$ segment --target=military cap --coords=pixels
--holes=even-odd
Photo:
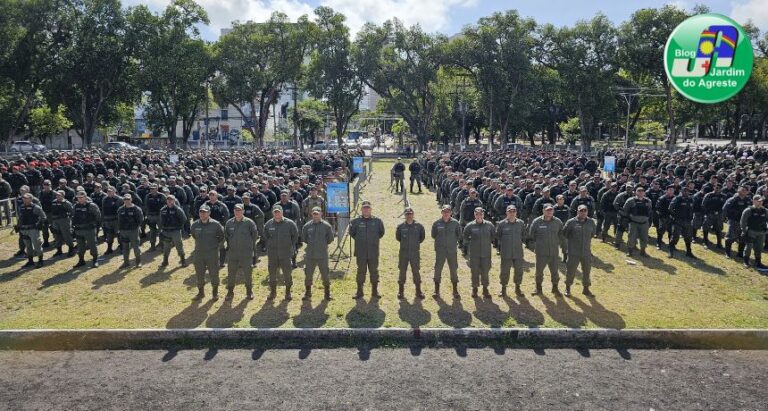
[[[366,200],[361,203],[361,207],[363,208],[367,207],[371,207],[371,202]]]
[[[243,204],[241,203],[239,203],[235,205],[234,208],[235,209],[243,210],[244,208]]]
[[[485,213],[485,210],[481,207],[476,207],[474,210],[475,213]]]
[[[448,211],[452,210],[452,207],[450,205],[446,204],[441,206],[441,211],[450,210]]]
[[[274,212],[278,212],[282,213],[283,212],[283,208],[281,206],[277,205],[276,205],[274,206],[273,206],[272,210],[273,214]]]

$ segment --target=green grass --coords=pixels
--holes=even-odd
[[[168,271],[157,271],[161,255],[145,254],[145,267],[126,271],[117,269],[122,259],[117,256],[98,268],[81,272],[70,271],[75,259],[57,260],[38,270],[18,271],[25,261],[10,259],[16,248],[16,237],[7,230],[0,233],[0,328],[169,328],[192,327],[510,327],[707,328],[768,328],[768,278],[721,255],[694,245],[694,253],[705,259],[696,261],[681,257],[671,260],[654,248],[649,247],[650,258],[638,259],[636,265],[627,264],[625,255],[606,245],[594,241],[593,290],[597,297],[590,300],[577,293],[573,298],[556,298],[552,295],[472,300],[470,296],[468,268],[462,259],[460,270],[462,300],[454,301],[449,294],[450,288],[444,271],[443,300],[431,299],[434,253],[430,238],[421,246],[425,300],[414,300],[413,283],[406,284],[406,302],[397,301],[397,245],[393,232],[402,210],[399,196],[388,193],[390,161],[379,161],[374,164],[374,175],[363,196],[374,203],[374,214],[383,219],[387,230],[382,246],[381,269],[383,299],[370,301],[368,286],[365,301],[356,302],[351,297],[355,290],[355,261],[343,260],[332,271],[333,302],[323,303],[319,280],[310,305],[299,299],[304,292],[302,268],[294,270],[294,300],[266,302],[266,258],[253,270],[256,298],[252,301],[245,300],[243,287],[239,287],[233,302],[205,300],[194,304],[190,299],[196,292],[193,267],[180,268],[173,253]],[[439,214],[433,193],[409,196],[418,220],[428,229]],[[533,265],[528,263],[522,287],[529,295],[533,288]],[[491,272],[492,294],[498,294],[498,260],[494,260]],[[533,262],[533,255],[526,249],[526,261]],[[188,240],[184,248],[192,250],[192,242]],[[574,291],[581,291],[578,279]]]

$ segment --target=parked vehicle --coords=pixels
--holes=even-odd
[[[130,150],[139,150],[139,148],[128,143],[120,141],[116,141],[112,142],[109,142],[105,144],[103,148],[107,151]]]
[[[365,138],[361,138],[359,141],[359,147],[365,150],[371,150],[375,148],[376,142],[375,138],[369,137]]]
[[[10,152],[15,153],[43,152],[47,150],[45,146],[40,144],[36,144],[29,141],[17,141],[12,144],[10,148]]]

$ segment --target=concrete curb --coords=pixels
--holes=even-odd
[[[83,329],[61,330],[51,329],[29,330],[0,330],[0,350],[90,350],[113,349],[173,349],[214,347],[221,348],[309,348],[411,346],[448,347],[570,348],[628,348],[729,349],[768,349],[768,329],[539,329],[517,328],[464,329],[426,328],[421,329],[399,328],[354,329],[340,328],[296,329]]]

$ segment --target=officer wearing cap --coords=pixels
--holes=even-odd
[[[598,194],[598,201],[600,212],[598,215],[597,228],[601,236],[601,240],[603,243],[607,243],[608,231],[612,225],[614,228],[614,234],[616,233],[618,220],[618,214],[613,204],[618,194],[618,188],[617,184],[613,182],[609,182]]]
[[[318,188],[314,185],[310,190],[310,194],[307,198],[303,200],[302,207],[304,211],[305,215],[305,219],[308,221],[312,219],[312,215],[314,208],[320,208],[322,213],[324,213],[325,207],[325,202],[323,198],[318,194]]]
[[[513,281],[515,285],[515,293],[519,296],[523,295],[520,287],[523,276],[523,270],[524,258],[523,243],[526,235],[525,222],[517,217],[518,208],[515,205],[511,204],[506,207],[506,218],[500,221],[496,226],[496,230],[495,235],[501,258],[501,270],[500,274],[501,292],[499,296],[503,297],[507,296],[506,290],[509,282],[511,269],[514,268],[514,276]]]
[[[99,264],[97,260],[98,254],[96,239],[96,229],[100,222],[101,217],[99,209],[94,203],[90,202],[84,191],[78,191],[76,195],[77,202],[73,207],[73,212],[72,223],[77,244],[77,248],[79,260],[75,267],[80,267],[85,265],[84,257],[86,249],[90,250],[90,253],[93,259],[92,263],[92,267],[97,267]]]
[[[456,299],[460,298],[458,291],[458,272],[457,249],[459,241],[462,237],[462,228],[460,223],[455,219],[451,217],[451,205],[443,205],[441,208],[441,218],[434,222],[431,229],[431,236],[434,240],[434,245],[436,257],[434,271],[434,279],[435,287],[434,298],[440,298],[440,289],[442,270],[447,261],[450,274],[450,278],[453,288],[453,295]]]
[[[149,227],[149,233],[150,251],[154,251],[156,249],[158,234],[158,226],[160,222],[160,214],[162,209],[166,204],[166,196],[162,193],[158,192],[158,185],[154,183],[149,185],[150,191],[144,199],[144,204],[147,212],[146,219],[147,226]]]
[[[301,213],[299,205],[295,201],[290,198],[290,193],[287,189],[280,192],[280,201],[276,204],[282,207],[283,217],[289,219],[297,225],[301,223]],[[296,257],[300,243],[296,243],[293,248],[294,251],[291,257],[291,264],[292,268],[296,268]]]
[[[252,270],[252,259],[255,252],[255,246],[258,239],[258,230],[255,223],[250,219],[244,216],[244,209],[243,204],[236,204],[233,209],[234,213],[234,217],[228,220],[224,226],[225,238],[227,245],[227,266],[228,270],[227,287],[228,291],[226,299],[231,300],[234,296],[234,288],[240,281],[239,277],[243,277],[246,290],[246,298],[253,299]]]
[[[398,265],[399,273],[398,284],[399,286],[398,299],[404,299],[404,288],[408,266],[410,266],[416,291],[416,297],[420,299],[424,298],[421,288],[420,265],[420,244],[425,240],[425,230],[423,225],[414,220],[414,211],[411,207],[407,207],[404,211],[405,221],[397,226],[395,234],[395,238],[400,243]]]
[[[235,192],[235,186],[229,185],[226,190],[227,190],[227,195],[222,199],[223,203],[227,206],[230,215],[233,215],[234,211],[234,206],[237,204],[242,204],[242,200],[241,197],[237,196]]]
[[[175,247],[180,259],[180,263],[183,267],[187,266],[181,232],[186,220],[186,216],[183,210],[178,204],[174,195],[168,195],[166,198],[166,205],[162,208],[160,213],[159,228],[161,232],[163,255],[163,260],[160,266],[164,267],[168,265],[168,259],[172,247]]]
[[[51,205],[51,210],[49,214],[51,230],[54,236],[54,240],[57,251],[53,256],[55,257],[60,256],[64,253],[62,249],[65,243],[68,247],[68,257],[74,256],[75,251],[72,233],[71,219],[73,212],[73,206],[69,201],[65,199],[65,195],[64,191],[58,190],[55,195],[55,199]]]
[[[489,273],[491,266],[491,258],[492,244],[495,238],[495,227],[491,222],[484,219],[485,210],[478,206],[474,211],[474,220],[470,222],[464,227],[463,234],[464,243],[468,250],[469,258],[469,263],[471,272],[472,294],[473,299],[478,297],[478,287],[481,283],[483,287],[483,295],[486,299],[491,297],[490,293],[488,289],[489,283]]]
[[[43,263],[43,254],[42,247],[41,230],[46,219],[46,216],[40,205],[33,203],[33,196],[29,193],[22,194],[22,203],[17,211],[18,225],[15,227],[22,240],[28,261],[22,268],[36,267],[42,267]],[[34,257],[38,257],[38,263],[33,262]]]
[[[292,298],[291,294],[292,282],[292,260],[299,237],[298,229],[294,221],[284,216],[283,208],[280,204],[276,204],[272,210],[273,218],[266,223],[264,232],[267,250],[269,281],[270,293],[268,299],[271,300],[276,297],[276,293],[278,270],[282,273],[284,283],[286,287],[285,294],[285,300],[290,301]]]
[[[593,296],[589,289],[591,282],[591,241],[596,229],[596,225],[593,219],[589,217],[589,209],[587,205],[583,204],[577,207],[577,216],[570,219],[565,223],[563,230],[563,236],[567,241],[568,246],[566,268],[565,293],[566,297],[571,295],[571,285],[573,284],[577,268],[581,265],[582,276],[583,294],[589,296]]]
[[[536,290],[532,295],[538,295],[543,294],[542,287],[544,271],[548,266],[551,275],[552,289],[552,293],[557,295],[561,293],[558,288],[559,278],[558,266],[559,260],[559,249],[563,226],[563,222],[554,216],[554,208],[551,204],[547,204],[544,208],[543,215],[533,220],[529,228],[528,237],[533,240],[536,259],[536,272],[535,276]]]
[[[648,239],[648,230],[653,212],[651,200],[645,196],[645,188],[641,186],[636,188],[634,197],[627,200],[624,206],[624,211],[628,218],[629,222],[629,231],[627,247],[627,254],[630,258],[639,240],[640,256],[647,257],[646,250]]]
[[[617,221],[615,233],[615,240],[614,245],[617,250],[620,249],[623,239],[624,232],[627,231],[629,224],[629,220],[628,215],[624,208],[627,201],[634,192],[634,186],[628,183],[624,187],[624,191],[621,192],[615,197],[613,205],[617,213]]]
[[[670,214],[669,207],[675,196],[675,187],[672,185],[668,185],[665,192],[657,201],[655,210],[658,222],[657,229],[657,249],[661,250],[663,243],[663,237],[666,232],[669,240],[671,242],[672,226],[672,220]]]
[[[198,294],[193,298],[197,300],[204,298],[205,276],[207,271],[209,276],[212,288],[212,297],[214,300],[218,299],[218,288],[220,283],[219,272],[218,250],[224,246],[225,237],[223,225],[216,220],[210,218],[210,208],[206,205],[201,205],[198,212],[199,219],[193,222],[191,226],[191,235],[194,240],[195,244],[193,256],[193,263],[195,270]]]
[[[682,235],[686,249],[686,257],[695,258],[692,253],[691,246],[693,235],[692,219],[693,211],[693,202],[688,188],[684,187],[679,195],[673,199],[669,206],[670,216],[672,219],[672,235],[669,246],[668,254],[670,258],[674,257],[675,246]]]
[[[398,194],[405,191],[404,180],[405,165],[402,162],[402,160],[399,156],[396,163],[393,166],[391,170],[393,181],[394,179],[395,189],[396,189],[395,193]]]
[[[504,189],[504,195],[497,198],[494,203],[494,211],[497,216],[505,216],[509,206],[515,206],[515,210],[522,210],[523,202],[520,197],[515,194],[513,185],[509,184]]]
[[[129,268],[129,261],[130,251],[133,249],[136,260],[135,266],[140,268],[141,264],[140,237],[139,233],[141,225],[144,220],[143,213],[140,207],[134,205],[130,194],[123,195],[123,204],[116,212],[115,232],[121,245],[123,259],[123,263],[120,268]],[[112,194],[115,194],[113,189]]]
[[[741,229],[740,220],[744,211],[750,206],[751,199],[748,195],[749,189],[745,186],[740,186],[736,195],[733,196],[727,200],[723,207],[723,211],[728,221],[728,230],[726,234],[725,249],[726,254],[730,259],[732,255],[732,246],[734,242],[738,243],[737,257],[743,258],[743,253],[745,246],[744,240]]]
[[[461,202],[460,209],[460,219],[462,226],[466,227],[467,224],[474,220],[475,214],[475,209],[483,207],[483,203],[478,197],[477,192],[474,188],[470,188],[468,192],[468,197]],[[467,244],[462,242],[462,252],[465,256],[467,252]]]
[[[370,278],[372,289],[372,298],[381,298],[378,292],[379,274],[378,266],[379,264],[379,257],[380,239],[384,236],[385,232],[384,224],[379,218],[372,215],[371,203],[368,201],[363,201],[361,207],[361,215],[350,222],[349,231],[350,237],[355,240],[354,254],[356,258],[357,270],[356,274],[357,290],[354,298],[358,299],[363,297],[363,289],[366,279],[366,273],[370,273]]]
[[[766,230],[768,229],[768,214],[763,205],[763,196],[756,195],[752,198],[753,203],[751,207],[746,208],[742,214],[740,222],[741,230],[745,242],[744,259],[744,266],[748,268],[750,266],[749,261],[750,253],[754,248],[755,260],[755,268],[762,270],[767,268],[762,264],[761,255],[762,251],[765,245]]]
[[[230,214],[227,207],[223,202],[219,201],[219,195],[217,191],[212,189],[208,193],[209,200],[205,204],[210,208],[210,217],[223,225],[230,219]],[[220,267],[224,267],[226,256],[226,249],[223,245],[220,249],[219,258]]]
[[[104,232],[105,241],[107,245],[107,249],[104,255],[110,255],[113,251],[113,243],[117,235],[118,230],[117,223],[118,212],[119,208],[123,206],[123,198],[116,195],[115,187],[109,186],[106,189],[107,194],[102,201],[101,205],[102,217],[102,228]],[[119,240],[117,244],[121,244]]]
[[[334,236],[333,229],[329,223],[322,218],[322,208],[318,206],[312,208],[310,220],[302,227],[301,239],[306,245],[305,255],[304,259],[305,265],[304,271],[305,277],[305,293],[303,300],[310,300],[312,295],[311,291],[314,273],[316,268],[320,273],[324,291],[324,299],[327,301],[331,300],[331,295],[329,269],[329,261],[328,246],[333,242]]]
[[[263,238],[263,234],[265,219],[264,213],[262,211],[259,207],[251,202],[251,192],[244,192],[242,196],[244,216],[252,220],[256,225],[259,239]],[[255,266],[257,262],[257,247],[254,247],[254,254],[252,258],[252,266]]]
[[[55,192],[51,188],[51,181],[46,179],[42,184],[42,191],[39,192],[39,199],[41,207],[48,217],[44,223],[42,231],[43,240],[42,247],[44,249],[50,246],[49,240],[50,236],[50,220],[52,203],[55,201]]]

